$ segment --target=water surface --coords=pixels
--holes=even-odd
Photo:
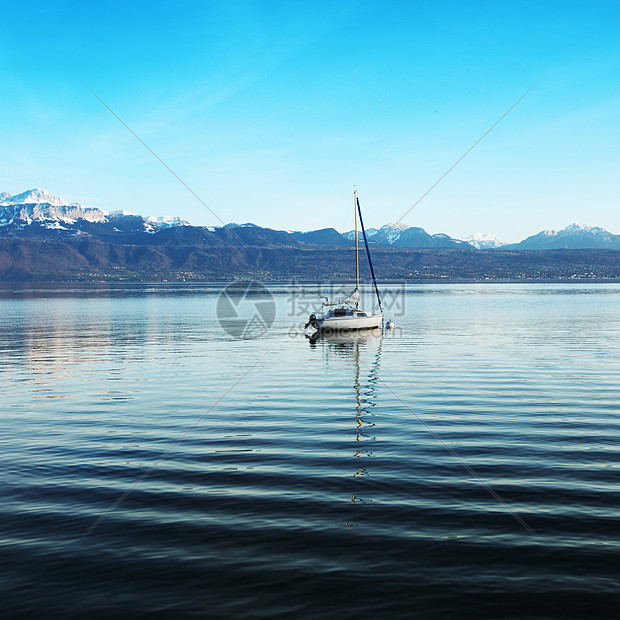
[[[269,285],[277,310],[272,328],[256,340],[231,339],[214,318],[222,284],[0,285],[0,449],[2,502],[0,508],[3,613],[10,615],[82,617],[88,615],[246,617],[558,618],[617,617],[620,538],[620,284],[410,284],[385,297],[398,326],[394,332],[308,341],[298,329],[308,310],[318,310],[318,289],[294,295],[289,285]]]

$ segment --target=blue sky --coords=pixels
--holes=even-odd
[[[65,198],[106,209],[123,209],[148,215],[179,215],[200,226],[220,223],[87,91],[86,84],[166,162],[223,221],[248,222],[280,229],[352,228],[352,186],[357,185],[368,227],[396,220],[533,84],[533,91],[403,220],[406,224],[462,238],[476,232],[493,232],[506,241],[515,241],[546,228],[562,228],[575,221],[620,233],[620,40],[617,33],[619,2],[270,2],[107,2],[95,7],[82,2],[3,3],[0,116],[0,191],[15,193],[39,186]]]

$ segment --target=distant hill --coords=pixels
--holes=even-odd
[[[145,240],[154,245],[193,245],[213,247],[225,247],[229,244],[210,229],[202,227],[186,226],[169,228],[159,231]]]
[[[535,235],[529,237],[519,243],[504,246],[505,249],[540,250],[563,249],[609,249],[620,250],[620,235],[615,235],[602,228],[585,226],[577,223],[573,223],[561,231],[545,230]]]
[[[226,243],[232,245],[265,246],[281,245],[286,246],[298,246],[300,242],[289,233],[253,225],[251,226],[226,226],[213,229],[213,234]]]
[[[301,242],[320,245],[343,246],[351,246],[354,242],[354,233],[350,240],[346,235],[341,234],[333,228],[326,228],[318,230],[306,232],[295,232],[291,233],[294,238]]]

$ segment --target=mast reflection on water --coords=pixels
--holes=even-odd
[[[358,459],[373,458],[374,452],[367,447],[367,442],[374,442],[376,438],[371,429],[375,426],[373,409],[377,406],[378,386],[383,338],[383,332],[379,329],[365,331],[347,332],[332,335],[318,333],[308,338],[311,348],[321,350],[326,365],[334,358],[340,362],[345,361],[351,364],[353,372],[353,386],[354,406],[353,413],[355,424],[355,442],[352,455],[355,460],[356,471],[351,475],[356,482],[350,499],[351,503],[369,503],[373,500],[363,494],[364,485],[361,479],[369,475],[368,467]],[[357,524],[349,521],[344,525],[350,529],[356,528]]]

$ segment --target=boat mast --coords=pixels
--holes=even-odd
[[[363,236],[368,260],[371,274],[373,281],[376,294],[381,314],[383,313],[379,291],[377,285],[368,244],[368,242],[363,221],[360,204],[358,199],[356,197],[357,208],[357,212]]]
[[[357,190],[354,190],[354,201],[355,223],[355,244],[356,266],[356,290],[359,291],[359,252],[358,229],[358,214],[357,205],[358,201],[357,196]],[[359,310],[359,300],[356,303],[356,310]]]

